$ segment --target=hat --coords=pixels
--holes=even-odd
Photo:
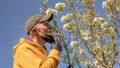
[[[53,14],[49,14],[45,15],[42,16],[38,14],[39,15],[30,16],[32,17],[28,18],[28,20],[26,22],[25,29],[26,33],[28,33],[29,34],[31,29],[38,23],[40,23],[44,21],[48,21],[48,22],[52,20],[53,18]]]

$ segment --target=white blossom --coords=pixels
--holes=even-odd
[[[73,15],[73,13],[70,13],[66,15],[67,18],[71,18]]]
[[[97,68],[104,68],[99,65],[97,65]]]
[[[72,27],[69,26],[72,24],[68,23],[63,25],[63,29],[67,31],[68,30]]]
[[[76,46],[78,44],[77,41],[71,41],[70,45],[72,46]]]
[[[88,36],[90,32],[89,30],[84,30],[80,32],[82,33],[83,36]]]
[[[103,21],[105,21],[105,19],[101,17],[98,17],[98,20],[102,22]]]
[[[56,9],[59,11],[60,11],[64,8],[66,7],[65,3],[64,3],[58,2],[60,3],[56,3],[55,8]]]
[[[102,6],[102,8],[105,8],[107,6],[107,2],[105,1],[103,1]]]
[[[80,49],[79,52],[79,54],[84,54],[85,52],[85,50],[84,49]]]
[[[112,27],[107,28],[112,32],[114,32],[114,28]]]
[[[106,20],[104,18],[100,17],[95,17],[93,21],[96,22],[100,22],[98,21],[103,22]]]
[[[98,64],[98,60],[94,60],[94,63],[96,67]]]
[[[106,25],[107,27],[107,22],[103,22],[102,24],[101,22],[101,28],[104,29],[105,29]]]
[[[70,13],[65,16],[62,16],[61,18],[61,22],[65,22],[69,20],[73,15],[74,14]]]
[[[120,6],[117,6],[117,11],[119,11],[120,13]]]
[[[96,16],[93,21],[96,22],[98,21],[98,18]]]
[[[57,15],[58,11],[57,13],[57,10],[50,8],[49,7],[46,11],[46,14],[49,14],[54,13],[52,14]]]
[[[90,38],[88,36],[84,36],[83,38],[84,40],[88,40]]]
[[[66,20],[66,16],[62,16],[61,18],[61,22],[65,22]]]

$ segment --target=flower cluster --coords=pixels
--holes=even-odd
[[[79,54],[84,54],[85,52],[85,50],[84,49],[80,49],[79,52]]]
[[[93,21],[97,23],[98,22],[104,22],[106,20],[104,18],[100,17],[95,17]]]
[[[76,20],[80,20],[81,18],[80,11],[78,11],[80,10],[76,11],[75,18],[76,16]]]
[[[76,46],[78,44],[77,41],[71,41],[70,45],[72,46]]]
[[[56,10],[61,11],[66,7],[65,3],[64,3],[58,2],[60,3],[56,3],[55,8]]]
[[[102,6],[102,8],[106,8],[107,6],[107,2],[105,1],[103,1]]]
[[[65,3],[59,2],[54,5],[54,8],[48,8],[47,11],[46,8],[47,8],[47,4],[46,6],[48,0],[43,0],[46,1],[42,4],[45,6],[45,9],[42,9],[41,7],[41,13],[45,13],[45,10],[46,10],[46,15],[47,14],[51,14],[52,12],[55,16],[54,18],[53,23],[55,26],[56,27],[54,31],[57,37],[64,40],[62,44],[66,46],[65,50],[69,53],[66,53],[63,57],[64,63],[70,62],[71,63],[76,63],[72,65],[74,66],[73,67],[78,65],[87,67],[88,66],[96,68],[102,68],[107,67],[107,65],[109,65],[108,68],[111,68],[110,65],[115,65],[108,59],[111,59],[112,56],[113,58],[116,51],[118,50],[110,47],[112,45],[116,46],[118,40],[112,37],[114,37],[118,38],[117,35],[117,31],[119,35],[119,31],[116,30],[120,28],[117,26],[116,26],[119,21],[117,17],[117,14],[119,14],[120,8],[120,0],[107,0],[103,1],[102,6],[103,10],[104,8],[106,12],[106,14],[102,15],[96,15],[98,14],[94,12],[94,8],[93,10],[95,4],[93,3],[97,0],[76,0],[78,3],[74,3],[76,2],[73,0],[66,0],[66,2]],[[103,60],[105,58],[106,64],[106,66]],[[58,17],[62,23],[57,23],[59,22]],[[69,35],[70,36],[65,36],[65,35]],[[79,6],[79,4],[80,3],[81,6]],[[62,27],[61,29],[61,25],[63,25]],[[103,55],[104,54],[105,57],[104,58]],[[55,15],[59,15],[60,16],[57,16]],[[115,23],[111,23],[114,22],[115,20]],[[70,61],[66,61],[69,60],[70,58]],[[69,55],[69,57],[66,56]],[[68,46],[65,45],[67,44]],[[106,58],[107,56],[107,60]],[[118,16],[119,18],[119,15]],[[103,66],[104,64],[104,67]]]
[[[108,31],[108,36],[113,36],[117,33],[116,32],[114,27],[108,27],[107,33]]]
[[[68,23],[63,25],[63,29],[67,31],[71,29],[71,23]]]
[[[95,17],[93,21],[95,25],[96,24],[100,25],[101,29],[104,31],[106,29],[107,25],[107,23],[104,18],[100,17]]]
[[[113,5],[114,4],[114,0],[105,0],[107,1],[103,1],[102,6],[102,8],[109,9],[110,9],[110,5]],[[119,0],[117,0],[116,3],[116,7],[114,7],[118,10],[116,11],[120,11],[120,5],[118,4],[120,4]]]
[[[105,0],[107,1],[103,1],[102,6],[102,8],[108,8],[108,6],[112,4],[114,0]]]
[[[46,5],[48,2],[48,0],[44,0],[43,3],[43,5]]]
[[[46,11],[46,14],[49,14],[54,13],[52,14],[57,15],[58,11],[57,13],[57,10],[50,8],[49,7]]]
[[[70,13],[65,16],[62,16],[61,18],[61,22],[65,22],[69,20],[70,20],[73,15],[73,13]]]
[[[89,30],[81,30],[81,32],[83,39],[87,41],[88,40],[92,37],[89,36],[90,32]]]
[[[66,0],[66,1],[69,7],[73,2],[73,0]]]

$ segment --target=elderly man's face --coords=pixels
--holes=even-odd
[[[38,23],[36,26],[36,30],[39,35],[43,37],[45,37],[45,34],[51,35],[52,33],[52,28],[50,24],[46,21],[42,23]]]

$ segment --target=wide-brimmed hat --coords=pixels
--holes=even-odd
[[[53,18],[53,14],[49,14],[43,15],[38,14],[33,16],[32,16],[29,18],[28,19],[26,22],[25,29],[26,33],[29,34],[31,29],[38,23],[43,23],[41,22],[46,21],[50,22]]]

